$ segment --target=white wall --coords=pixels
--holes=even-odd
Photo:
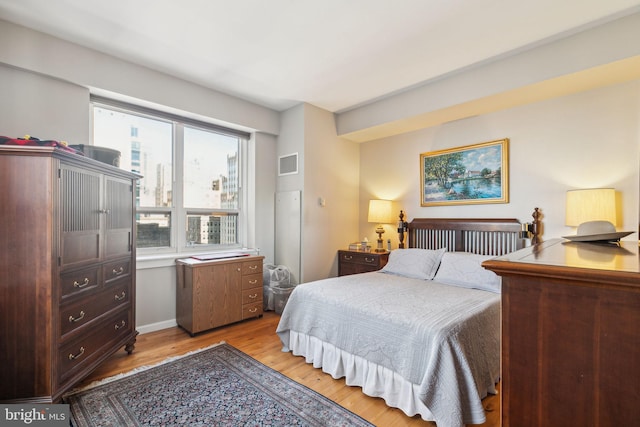
[[[304,105],[300,104],[285,111],[281,114],[280,131],[277,140],[277,158],[297,154],[298,162],[298,172],[294,174],[287,174],[277,177],[276,191],[280,193],[278,197],[277,210],[287,210],[295,205],[296,209],[290,209],[286,216],[279,215],[276,219],[275,242],[275,264],[286,266],[291,272],[294,283],[301,283],[303,279],[303,269],[301,253],[295,253],[297,248],[302,248],[302,225],[301,221],[302,201],[305,197],[304,188],[305,155],[304,132]],[[278,174],[278,168],[276,164],[276,174]]]
[[[360,231],[371,239],[376,236],[373,230],[376,225],[366,223],[366,203],[369,198],[389,198],[398,201],[398,209],[403,208],[410,219],[420,217],[513,217],[530,223],[533,207],[540,207],[543,213],[544,239],[574,234],[575,230],[564,225],[566,190],[579,188],[610,187],[616,188],[621,209],[618,230],[638,231],[640,132],[640,80],[517,107],[449,123],[414,132],[362,144],[360,152]],[[419,158],[421,153],[489,141],[504,138],[510,138],[510,200],[508,204],[420,207],[420,181]],[[391,237],[397,246],[397,233],[389,225],[384,238]],[[632,234],[627,240],[638,240],[637,234]]]
[[[4,100],[0,104],[0,135],[10,137],[21,137],[27,134],[42,139],[51,139],[61,141],[66,141],[72,144],[86,143],[89,137],[89,115],[90,111],[88,103],[89,95],[88,89],[66,82],[11,67],[3,66],[0,62],[0,92]]]
[[[259,243],[247,243],[260,249],[260,255],[265,256],[265,262],[273,264],[274,260],[275,241],[274,228],[275,221],[274,202],[274,194],[276,190],[277,160],[277,138],[273,135],[256,132],[255,137],[254,160],[251,164],[260,164],[252,170],[254,176],[252,182],[255,193],[249,200],[255,200],[255,204],[251,207],[253,219],[250,224],[255,230],[249,235],[260,236]]]
[[[277,147],[277,157],[286,156],[294,153],[298,153],[298,173],[294,174],[279,176],[277,180],[277,191],[285,191],[302,190],[304,185],[305,157],[305,145],[304,141],[305,137],[305,125],[304,104],[300,104],[281,113],[280,124],[280,132],[278,136]]]
[[[359,144],[338,137],[333,114],[309,104],[301,104],[282,113],[281,132],[278,138],[278,155],[286,155],[298,151],[299,159],[299,174],[278,177],[277,191],[302,190],[302,240],[300,281],[305,282],[337,275],[337,250],[346,247],[350,241],[358,240],[358,207],[357,203],[359,179]],[[325,199],[325,206],[320,206],[319,198]]]
[[[175,267],[159,267],[138,269],[136,273],[136,325],[139,332],[144,333],[171,327],[176,326],[176,272]]]
[[[303,280],[310,281],[337,275],[337,250],[346,247],[349,242],[358,240],[357,225],[358,206],[356,202],[358,195],[360,162],[359,157],[360,144],[342,139],[337,136],[333,114],[311,105],[305,104],[305,164],[303,208]],[[325,199],[325,206],[320,206],[319,198]]]

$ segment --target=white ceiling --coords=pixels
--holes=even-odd
[[[306,102],[333,112],[340,112],[443,76],[465,67],[485,61],[637,11],[640,0],[172,0],[0,0],[0,18],[142,65],[278,110],[284,110],[300,102]]]

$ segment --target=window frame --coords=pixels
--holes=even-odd
[[[247,198],[249,193],[243,184],[248,181],[248,166],[247,150],[251,135],[246,132],[187,117],[187,112],[184,116],[157,109],[153,109],[111,99],[92,95],[90,99],[90,121],[91,143],[95,145],[94,136],[94,108],[98,107],[155,120],[166,121],[172,125],[172,205],[168,207],[152,207],[136,206],[136,214],[170,214],[170,246],[138,247],[137,254],[143,256],[190,255],[198,253],[208,253],[246,247],[248,225]],[[182,180],[184,169],[184,126],[238,138],[238,206],[234,209],[225,209],[189,208],[184,206],[184,184]],[[236,215],[236,228],[237,242],[233,244],[204,244],[190,245],[187,239],[187,216],[192,215],[210,215],[213,214]]]

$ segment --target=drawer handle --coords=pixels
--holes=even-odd
[[[74,281],[73,286],[77,288],[81,288],[85,287],[90,284],[89,278],[85,278],[83,282],[81,283]]]
[[[255,294],[249,295],[248,298],[253,299],[257,298],[258,294],[257,293]]]
[[[68,359],[70,360],[74,360],[80,357],[84,354],[85,350],[85,348],[84,347],[80,347],[79,351],[80,352],[75,355],[71,353],[68,355]]]
[[[115,268],[112,270],[112,274],[116,276],[123,274],[124,270],[125,269],[121,266],[117,271]]]
[[[72,323],[77,322],[83,319],[85,315],[85,312],[80,310],[79,317],[75,318],[71,315],[69,317],[69,322]]]
[[[375,258],[369,258],[365,257],[365,262],[366,262],[370,263],[375,261]]]
[[[249,284],[257,284],[258,280],[256,279],[252,280],[249,280]]]
[[[255,270],[259,267],[257,265],[253,265],[248,267],[250,268],[248,269]]]
[[[115,324],[114,326],[115,330],[118,330],[126,326],[126,322],[124,320],[120,320],[122,321],[118,324]]]
[[[344,259],[346,260],[350,260],[349,261],[353,259],[353,256],[348,255],[344,255]]]
[[[257,308],[253,307],[255,308],[251,308],[248,310],[250,313],[254,313],[258,311],[258,308]]]
[[[120,295],[117,294],[113,296],[116,301],[121,301],[125,299],[126,295],[126,292],[124,291],[122,291]]]

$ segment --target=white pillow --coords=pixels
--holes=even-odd
[[[462,252],[448,252],[443,255],[438,271],[433,280],[441,283],[464,287],[484,290],[499,293],[501,292],[501,277],[489,270],[484,269],[480,264],[484,261],[495,257],[489,256]]]
[[[413,278],[428,280],[432,280],[436,272],[441,259],[447,248],[433,250],[414,248],[407,249],[399,249],[391,251],[388,262],[380,271],[387,273]]]

